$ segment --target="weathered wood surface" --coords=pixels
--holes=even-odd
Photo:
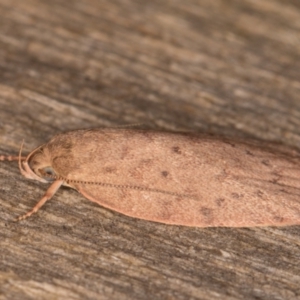
[[[295,0],[172,1],[86,0],[80,1],[0,0],[0,154],[16,154],[23,138],[28,152],[58,132],[79,128],[123,125],[142,122],[153,128],[205,132],[275,141],[300,149],[300,2]],[[170,226],[130,218],[105,209],[88,201],[73,190],[63,189],[36,215],[20,223],[12,222],[13,218],[23,213],[33,206],[46,189],[45,185],[21,178],[16,163],[2,162],[0,168],[0,299],[300,299],[300,226],[276,228],[215,228],[205,229]]]

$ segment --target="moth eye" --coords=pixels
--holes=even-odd
[[[43,168],[38,170],[41,176],[45,179],[49,181],[53,181],[55,179],[56,175],[55,171],[51,168],[53,167],[45,167]]]

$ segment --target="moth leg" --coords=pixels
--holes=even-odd
[[[29,217],[34,213],[35,213],[49,200],[50,200],[57,191],[60,188],[64,181],[62,180],[57,180],[52,183],[52,184],[48,189],[44,195],[40,200],[33,208],[33,209],[28,212],[25,214],[15,219],[15,221],[18,221],[23,220]]]

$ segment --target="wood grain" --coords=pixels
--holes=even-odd
[[[45,142],[56,133],[73,129],[92,127],[114,127],[143,122],[148,128],[214,133],[248,139],[254,138],[300,148],[300,5],[299,1],[260,0],[146,1],[120,0],[106,1],[86,0],[82,1],[0,0],[0,154],[17,154],[23,138],[28,151]],[[87,201],[75,191],[62,188],[39,214],[21,223],[11,222],[14,218],[34,205],[45,189],[45,185],[22,178],[15,163],[0,162],[0,299],[292,299],[300,299],[300,227],[239,229],[217,228],[203,229],[157,224],[120,215]]]

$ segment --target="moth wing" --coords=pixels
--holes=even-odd
[[[129,130],[106,130],[104,131],[86,131],[80,138],[81,142],[73,146],[73,162],[63,164],[62,171],[68,171],[67,179],[74,180],[70,184],[88,199],[108,208],[129,216],[163,223],[202,227],[215,226],[228,226],[233,227],[300,224],[300,166],[299,157],[294,157],[269,149],[263,149],[257,144],[250,145],[242,142],[190,135],[153,132],[144,132]]]

